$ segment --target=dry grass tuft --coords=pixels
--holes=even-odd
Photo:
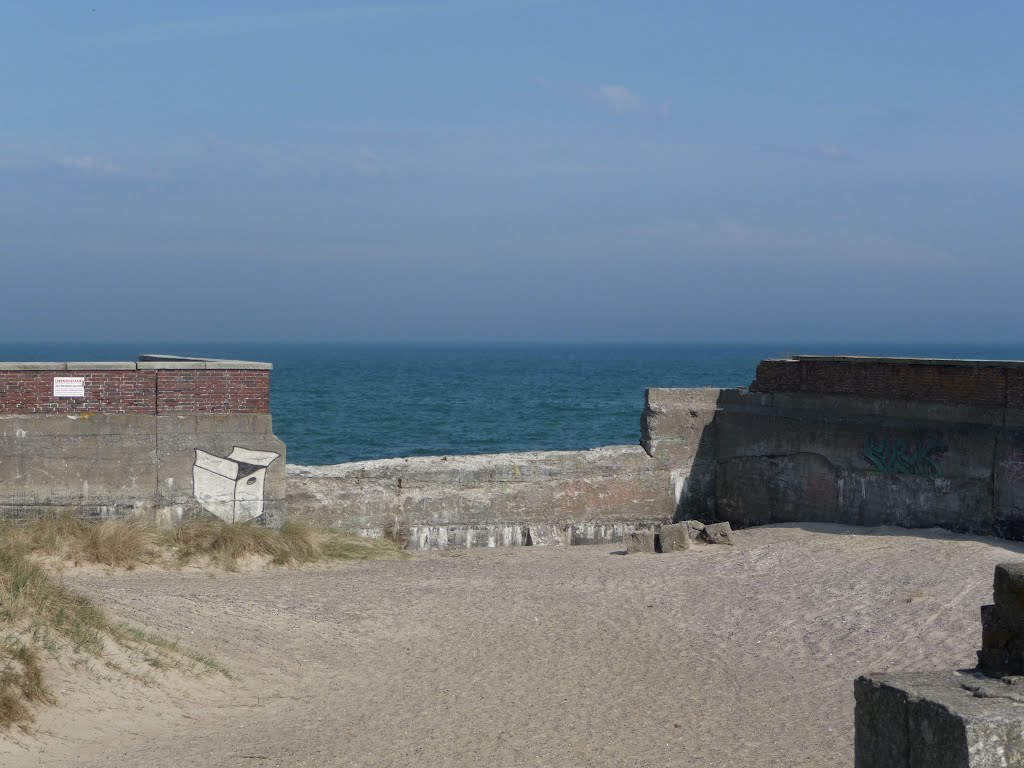
[[[23,554],[49,555],[76,562],[89,562],[130,569],[140,564],[150,562],[157,556],[162,537],[158,529],[150,523],[136,519],[112,520],[97,522],[79,518],[72,509],[68,511],[45,513],[34,519],[20,524],[5,522],[0,525],[0,539],[8,550]]]
[[[138,564],[152,561],[162,538],[156,527],[137,520],[112,520],[86,526],[79,540],[81,554],[85,560],[114,567],[132,569]]]
[[[398,559],[410,557],[404,550],[401,543],[394,538],[388,537],[377,539],[367,539],[351,533],[332,530],[320,532],[320,547],[323,558],[333,560],[349,560],[356,561],[376,559]]]
[[[268,528],[252,523],[230,524],[218,521],[210,522],[204,521],[182,524],[174,531],[173,542],[177,547],[177,555],[180,562],[184,563],[204,557],[229,569],[237,568],[237,562],[248,556],[268,556],[274,564],[281,565],[312,562],[322,557],[315,530],[301,524],[287,523],[279,530]]]
[[[30,704],[51,704],[56,701],[43,682],[43,671],[38,652],[17,639],[11,638],[0,643],[0,728],[8,728],[15,725],[25,729],[33,720]]]

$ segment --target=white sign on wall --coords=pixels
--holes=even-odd
[[[54,377],[53,382],[53,397],[85,397],[84,385],[85,377]]]

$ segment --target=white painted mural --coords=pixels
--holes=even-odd
[[[258,517],[263,514],[264,502],[264,487],[267,468],[280,454],[273,452],[251,450],[235,446],[227,457],[221,457],[196,449],[196,457],[193,469],[193,493],[204,509],[228,523],[244,522]]]

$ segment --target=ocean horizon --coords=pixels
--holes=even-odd
[[[385,458],[546,450],[576,450],[638,442],[646,387],[742,387],[751,384],[759,360],[796,354],[846,354],[997,359],[1024,359],[1024,344],[820,342],[740,343],[468,343],[193,342],[0,342],[0,361],[134,360],[143,353],[259,360],[273,363],[272,406],[275,433],[288,445],[288,463],[318,465]]]

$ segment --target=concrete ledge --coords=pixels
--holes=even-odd
[[[71,371],[113,370],[136,370],[136,363],[128,362],[76,361],[64,363],[66,370]]]
[[[192,362],[140,362],[136,364],[139,370],[170,370],[193,369],[202,370],[206,368],[206,363],[202,362]]]
[[[655,537],[662,524],[660,521],[630,521],[611,523],[578,523],[559,525],[540,523],[509,523],[466,525],[412,525],[402,534],[406,543],[405,548],[410,551],[505,547],[510,546],[555,546],[623,543],[630,535],[641,534],[648,539],[653,553]],[[385,533],[379,529],[364,529],[359,533],[368,538],[378,538]]]
[[[67,370],[67,363],[61,362],[0,362],[0,371],[62,371]]]
[[[794,355],[789,358],[773,359],[772,362],[801,361],[857,363],[875,363],[921,365],[942,365],[970,367],[1024,368],[1024,361],[1016,360],[959,359],[937,358],[880,357],[872,356],[829,356],[807,355]]]
[[[156,361],[140,360],[139,362],[123,361],[26,362],[0,362],[0,371],[94,371],[117,370],[181,370],[185,369],[208,370],[272,370],[272,363],[248,361],[216,360],[207,361],[198,360]]]

